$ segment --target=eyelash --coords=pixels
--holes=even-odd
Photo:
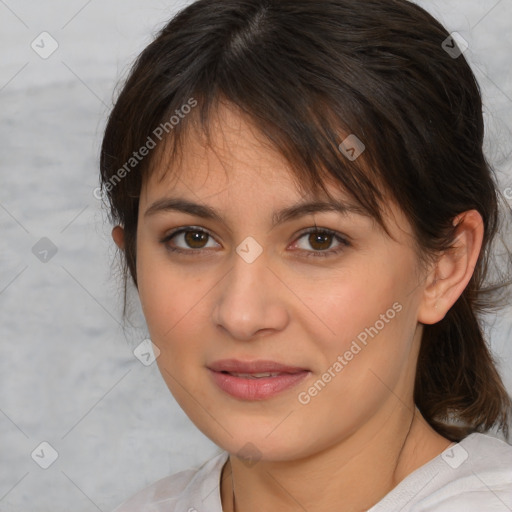
[[[340,242],[341,245],[336,249],[321,251],[309,251],[298,249],[300,251],[307,252],[306,257],[327,257],[331,255],[336,255],[342,252],[347,247],[351,245],[346,238],[342,237],[336,232],[327,228],[318,228],[310,228],[302,232],[295,241],[297,241],[303,237],[312,233],[333,236],[336,241]],[[182,233],[191,232],[203,233],[212,238],[214,237],[207,231],[201,228],[194,228],[190,226],[185,228],[179,228],[164,237],[160,242],[165,245],[167,250],[174,253],[187,254],[200,254],[206,249],[182,249],[168,245],[169,240]]]

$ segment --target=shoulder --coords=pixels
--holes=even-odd
[[[422,501],[422,510],[429,511],[446,511],[461,510],[465,512],[478,511],[504,511],[512,509],[512,446],[501,440],[486,434],[475,433],[464,439],[459,443],[450,447],[441,454],[440,458],[444,464],[434,479],[437,483],[435,493]]]
[[[205,461],[200,467],[187,469],[161,479],[140,491],[114,509],[113,512],[172,512],[193,510],[199,506],[204,509],[205,500],[211,503],[209,510],[216,512],[220,502],[220,494],[219,485],[222,468],[228,457],[228,452],[223,452]]]
[[[512,510],[512,446],[501,440],[486,434],[475,433],[468,436],[460,442],[449,447],[438,456],[408,476],[380,502],[372,508],[370,512],[384,512],[400,510],[404,512],[483,512],[503,512]]]

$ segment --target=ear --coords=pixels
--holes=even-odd
[[[114,241],[119,248],[119,249],[124,250],[125,246],[124,241],[124,229],[119,225],[118,225],[113,228],[112,233],[112,237]]]
[[[470,210],[457,216],[452,223],[457,227],[453,247],[441,255],[427,277],[424,292],[418,313],[418,321],[424,324],[434,324],[443,319],[449,310],[463,292],[471,278],[481,249],[484,232],[483,219],[477,210]]]

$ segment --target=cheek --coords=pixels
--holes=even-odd
[[[354,388],[362,385],[367,386],[377,377],[367,375],[370,369],[387,381],[393,381],[403,365],[410,359],[410,346],[415,327],[414,315],[415,299],[410,293],[411,283],[411,260],[406,254],[387,257],[353,270],[335,279],[317,282],[315,289],[309,288],[309,300],[313,310],[322,321],[311,323],[309,327],[309,334],[323,353],[323,364],[339,375],[343,373],[345,377],[335,379],[340,386]]]
[[[137,260],[138,290],[141,304],[151,338],[161,351],[159,359],[167,360],[167,353],[179,354],[181,360],[189,354],[193,355],[194,347],[193,340],[201,340],[200,328],[205,325],[208,320],[204,306],[204,297],[215,283],[215,279],[210,280],[191,266],[190,270],[171,265],[164,252],[147,248],[144,244],[142,238]]]
[[[178,274],[167,271],[165,263],[160,252],[150,247],[142,235],[138,240],[137,265],[138,291],[140,300],[146,321],[154,342],[160,341],[164,335],[178,320],[180,313],[179,304],[183,305],[186,301],[188,287],[179,286],[180,279]]]
[[[343,275],[328,278],[316,282],[314,286],[308,285],[309,291],[306,295],[311,306],[311,310],[322,322],[317,322],[325,336],[326,343],[333,345],[338,349],[343,349],[345,344],[349,344],[352,339],[380,320],[380,315],[391,309],[388,316],[394,316],[393,303],[399,299],[401,293],[399,284],[389,272],[383,273],[368,270],[373,267],[369,265],[359,270],[352,270]]]

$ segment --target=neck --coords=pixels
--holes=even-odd
[[[388,419],[382,418],[371,424],[379,427],[365,425],[355,433],[321,452],[303,458],[285,461],[260,460],[253,466],[247,466],[243,460],[231,455],[222,472],[221,495],[224,512],[254,512],[264,510],[278,510],[289,511],[312,510],[316,512],[358,512],[369,509],[379,501],[409,474],[439,454],[449,445],[450,441],[437,434],[426,422],[417,409],[400,404],[403,413],[397,415],[395,411]]]

